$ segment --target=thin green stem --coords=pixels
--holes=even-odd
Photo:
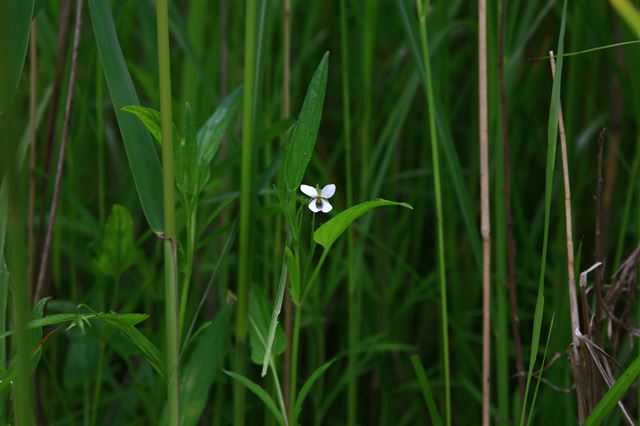
[[[290,387],[289,414],[290,423],[293,424],[294,416],[294,410],[297,394],[298,359],[299,347],[300,331],[301,313],[302,303],[295,304],[294,322],[293,331],[292,354],[291,358]]]
[[[160,88],[161,123],[162,135],[162,153],[164,212],[164,252],[165,274],[165,303],[166,363],[168,414],[168,425],[175,426],[179,425],[179,368],[178,359],[179,349],[178,326],[177,270],[176,257],[174,164],[173,153],[172,125],[171,84],[168,20],[168,0],[157,0],[156,15]]]
[[[180,301],[179,316],[179,324],[178,328],[180,341],[184,330],[184,324],[190,285],[193,269],[197,220],[196,222],[197,206],[194,206],[189,209],[191,211],[187,215],[186,222],[187,236],[185,260],[184,281],[182,285]]]
[[[249,282],[251,278],[251,236],[252,168],[254,122],[254,111],[256,76],[256,19],[257,7],[256,0],[246,0],[245,31],[244,85],[243,96],[243,126],[241,164],[240,216],[239,235],[238,284],[238,301],[235,333],[236,337],[236,365],[237,373],[245,375],[246,366],[246,343],[248,328],[248,310]],[[245,389],[240,383],[236,381],[234,392],[234,425],[241,426],[245,423]]]
[[[353,202],[352,161],[351,121],[350,98],[349,69],[349,55],[348,34],[346,0],[340,0],[340,24],[342,75],[342,82],[343,132],[345,155],[346,205],[351,206]],[[353,263],[354,253],[354,241],[353,230],[350,228],[347,232],[347,258],[349,267],[347,272],[348,290],[349,295],[354,294],[356,273]],[[349,377],[355,377],[355,353],[353,344],[357,339],[353,339],[354,333],[350,333],[349,346],[349,358],[348,363]],[[355,403],[355,379],[349,381],[348,394],[348,401]],[[355,324],[352,317],[353,310],[353,306],[349,303],[349,324]],[[351,407],[348,412],[355,418],[356,409]]]
[[[442,202],[439,157],[436,122],[435,117],[435,107],[432,83],[429,50],[426,22],[426,11],[429,3],[424,7],[421,0],[416,0],[419,20],[421,45],[426,77],[426,83],[425,92],[427,100],[430,129],[430,137],[432,157],[433,181],[435,197],[438,264],[438,279],[440,295],[441,315],[441,330],[443,342],[442,348],[444,385],[445,389],[445,422],[447,426],[451,425],[451,388],[449,354],[448,325],[447,293],[445,269],[445,259]]]

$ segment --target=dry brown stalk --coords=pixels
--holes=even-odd
[[[491,247],[490,224],[489,191],[488,130],[487,76],[487,45],[486,36],[487,32],[486,17],[486,0],[478,0],[478,22],[479,34],[478,38],[479,72],[479,110],[480,176],[481,220],[481,233],[483,245],[483,319],[482,392],[483,396],[482,413],[482,425],[489,426],[490,420],[491,396],[490,392],[491,358],[490,354],[491,346],[490,302],[491,292]]]
[[[603,212],[603,158],[604,142],[606,129],[602,129],[599,135],[598,144],[597,169],[598,176],[597,178],[595,200],[596,207],[595,230],[595,262],[600,262],[604,263],[604,251],[602,230]],[[603,313],[602,287],[603,279],[603,269],[596,271],[595,284],[596,310],[595,315],[594,327],[597,328]]]
[[[569,300],[572,333],[572,348],[570,352],[570,357],[574,379],[576,383],[576,394],[578,405],[578,412],[580,424],[584,422],[587,412],[583,393],[584,389],[584,384],[589,382],[584,376],[584,363],[580,355],[580,341],[578,337],[580,330],[575,274],[575,264],[572,228],[571,196],[566,137],[562,109],[560,105],[558,121],[560,141],[563,173],[566,235],[568,284]],[[555,78],[555,60],[553,51],[549,51],[552,77]]]
[[[78,56],[82,19],[83,0],[77,0],[76,16],[71,67],[65,108],[65,112],[62,137],[60,145],[60,150],[57,165],[53,196],[51,203],[49,222],[42,252],[37,284],[35,294],[35,300],[38,300],[44,296],[49,254],[53,231],[56,219],[60,195],[66,148],[68,141],[77,70]]]

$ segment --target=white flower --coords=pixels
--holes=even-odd
[[[318,212],[328,213],[333,209],[332,205],[326,200],[334,195],[336,188],[335,184],[329,184],[325,186],[320,190],[319,186],[314,187],[302,184],[300,189],[303,193],[311,198],[310,202],[308,206],[311,211],[315,213]]]

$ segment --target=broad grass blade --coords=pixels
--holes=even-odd
[[[29,36],[30,26],[34,4],[34,0],[3,0],[0,5],[0,38],[1,42],[0,49],[0,62],[2,69],[0,73],[0,114],[5,111],[16,92],[25,60]]]
[[[149,134],[142,123],[132,115],[124,112],[122,108],[128,105],[139,105],[139,100],[125,62],[116,33],[114,21],[109,4],[107,0],[91,0],[89,6],[97,46],[120,130],[138,195],[145,215],[151,229],[157,233],[162,233],[164,229],[163,198],[162,189],[162,174],[159,158]]]

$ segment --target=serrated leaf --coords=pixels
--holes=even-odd
[[[314,233],[314,241],[328,250],[342,233],[357,219],[368,211],[374,208],[386,206],[399,206],[411,209],[414,207],[406,203],[390,201],[382,199],[364,202],[351,207],[339,213],[334,217],[319,227]]]
[[[133,235],[133,222],[129,213],[125,207],[115,204],[112,208],[105,225],[104,233],[98,255],[94,262],[97,269],[102,273],[108,276],[115,278],[119,277],[122,273],[131,267],[140,258],[140,253],[134,244]]]
[[[321,119],[326,88],[328,69],[328,63],[329,53],[327,52],[323,57],[314,74],[308,88],[307,93],[296,124],[291,134],[291,138],[286,148],[284,162],[284,181],[288,191],[297,191],[310,160],[315,144]]]

